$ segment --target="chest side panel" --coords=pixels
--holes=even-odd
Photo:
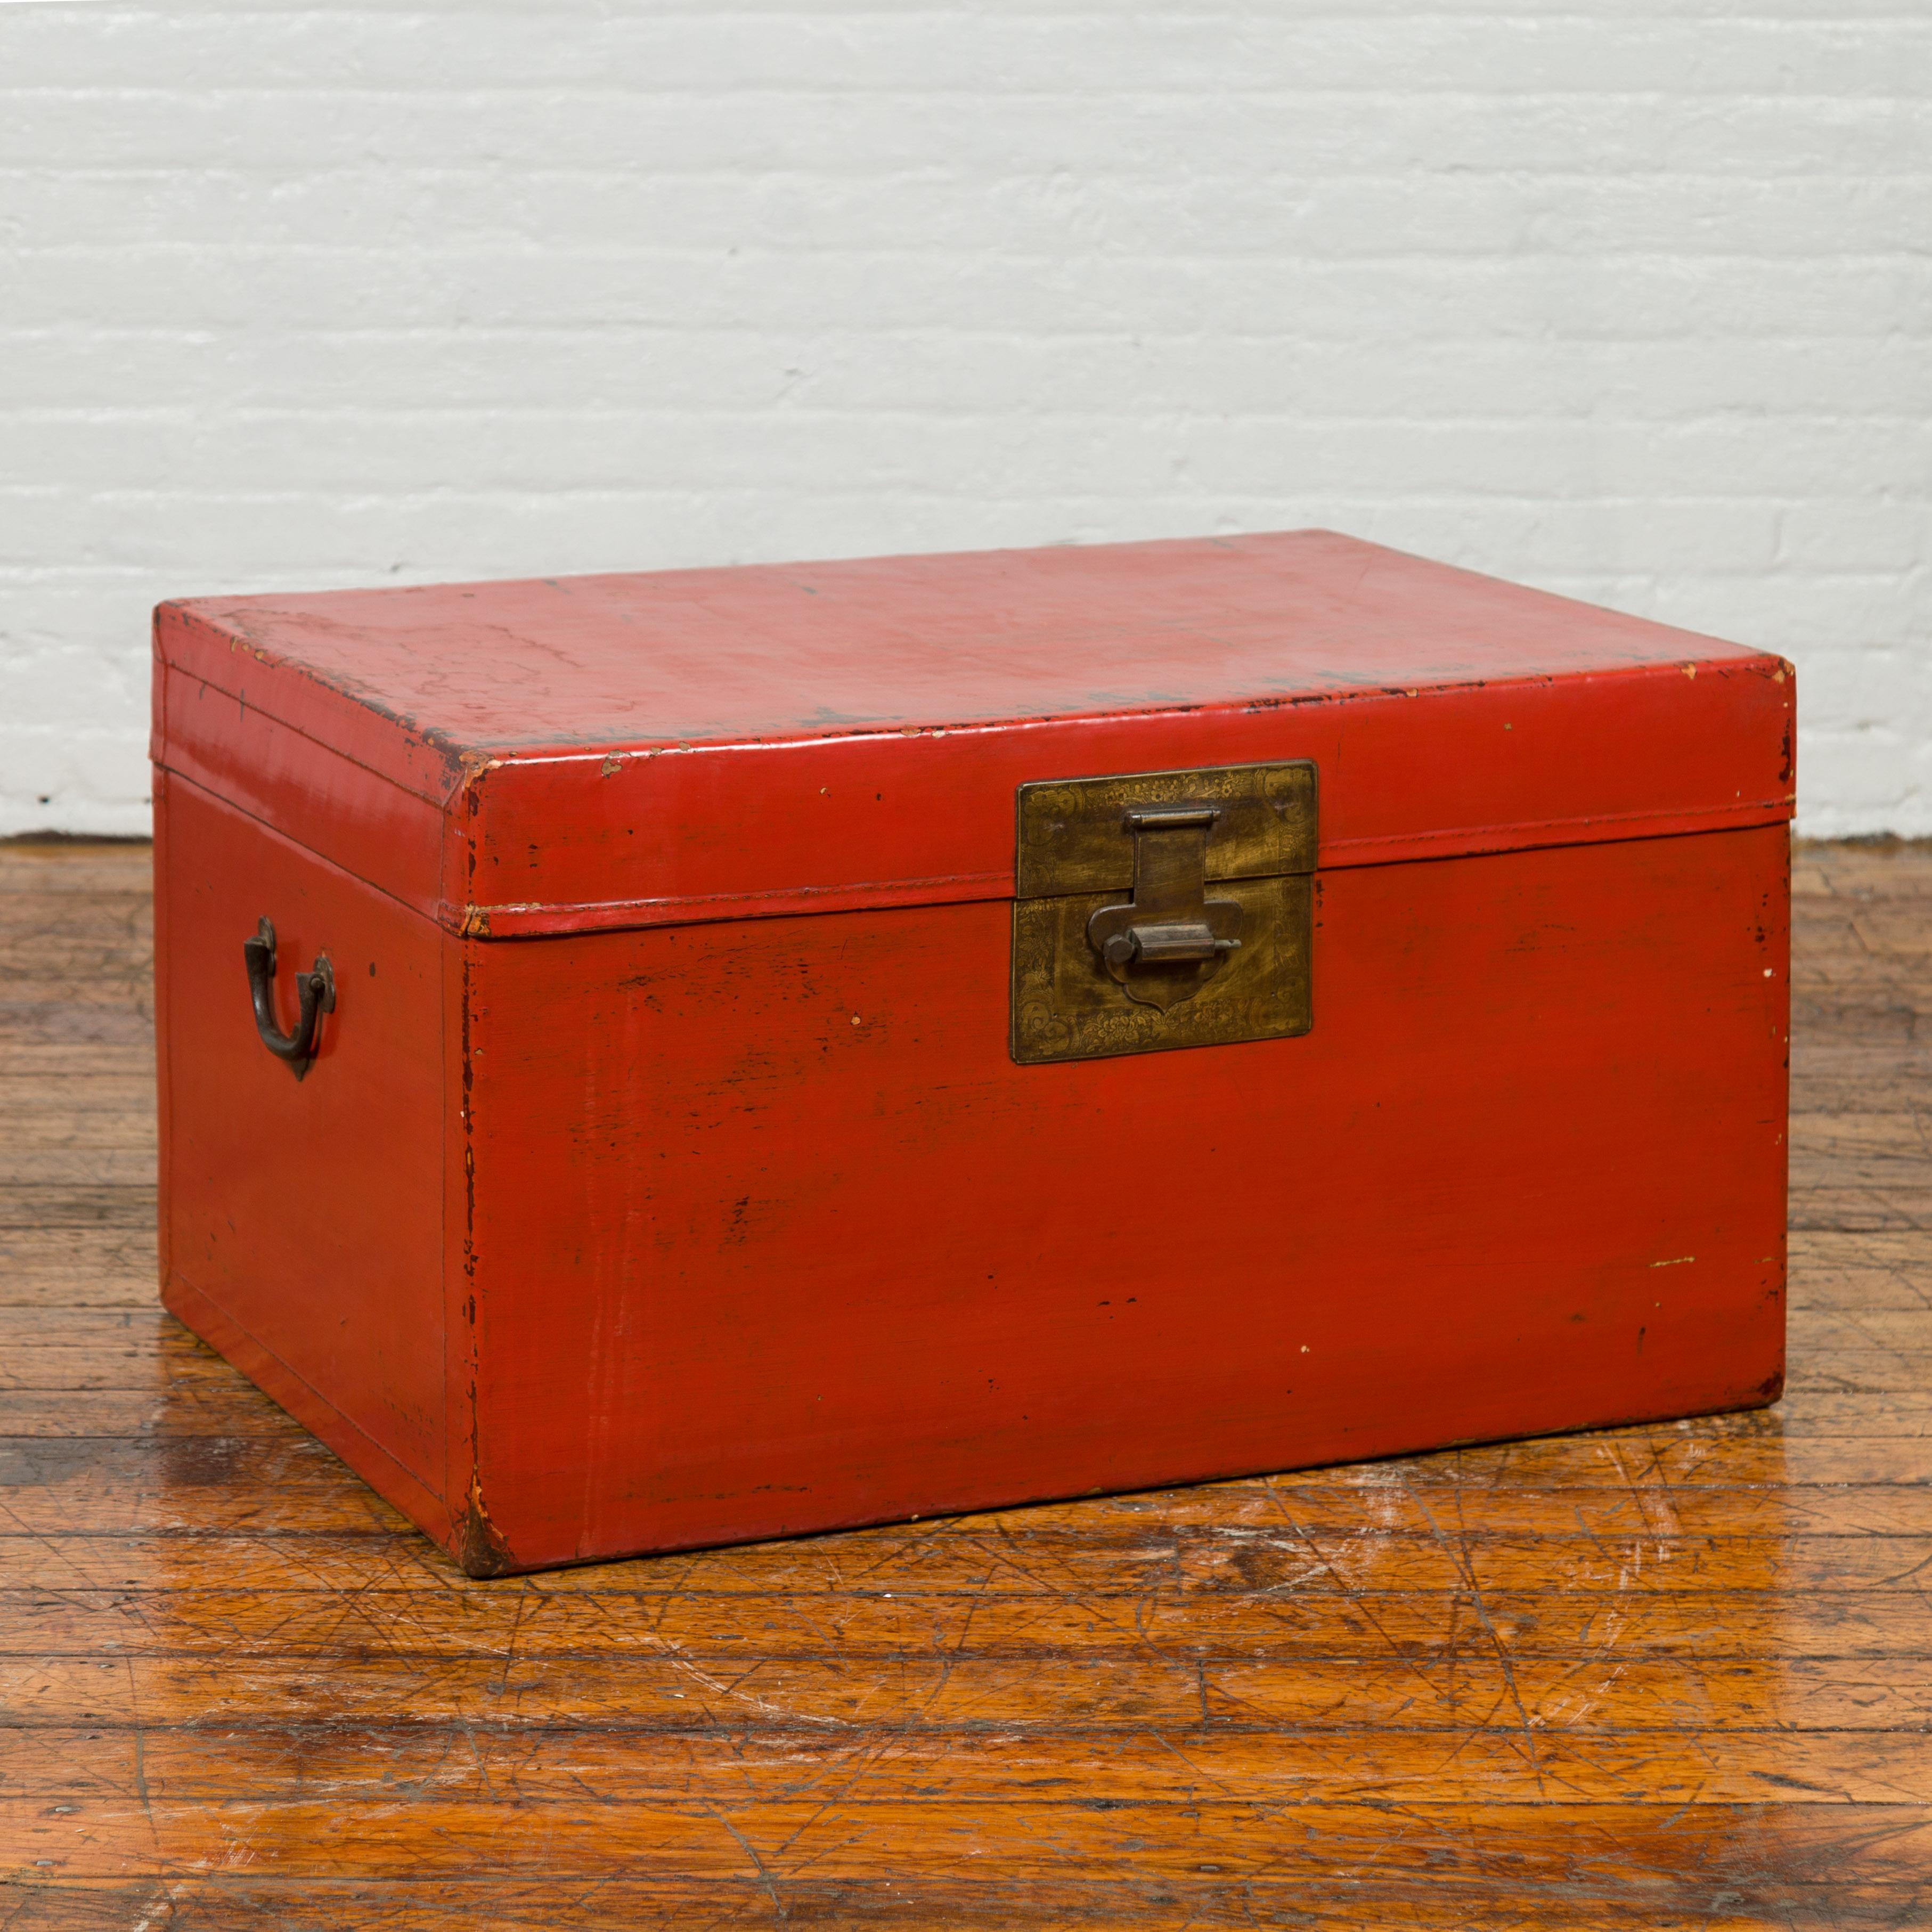
[[[507,1560],[529,1564],[1295,1465],[1768,1400],[1782,1376],[1786,1026],[1786,835],[1775,827],[1342,871],[1318,880],[1312,1031],[1302,1038],[1057,1065],[1016,1067],[1007,1054],[1010,908],[976,903],[491,944],[472,947],[478,1472]]]
[[[158,662],[155,677],[156,754],[168,769],[433,920],[441,912],[446,826],[442,808],[220,688]]]
[[[446,941],[438,927],[174,775],[156,797],[166,831],[158,884],[167,926],[162,1205],[170,1303],[386,1491],[386,1458],[434,1496],[443,1490],[442,951]],[[276,928],[276,1018],[286,1031],[297,1018],[292,980],[326,952],[335,975],[336,1009],[322,1018],[319,1054],[299,1082],[257,1037],[242,946],[266,915]],[[351,1437],[305,1405],[319,1402],[350,1426]]]

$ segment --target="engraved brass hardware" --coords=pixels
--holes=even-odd
[[[326,955],[319,955],[310,971],[296,976],[299,1013],[294,1032],[283,1034],[275,1018],[272,990],[277,964],[277,941],[272,922],[265,916],[259,921],[257,934],[243,941],[254,1020],[260,1038],[271,1053],[288,1065],[298,1082],[304,1078],[316,1053],[321,1014],[334,1010],[336,993],[332,968]]]
[[[1136,842],[1133,898],[1130,904],[1102,906],[1088,920],[1088,938],[1112,976],[1132,1000],[1163,1011],[1196,994],[1219,970],[1227,953],[1239,948],[1240,907],[1233,900],[1206,898],[1206,841],[1222,812],[1215,806],[1129,810],[1123,822]]]
[[[1312,1022],[1310,964],[1316,834],[1316,770],[1311,762],[1293,762],[1036,783],[1018,788],[1010,1051],[1017,1062],[1030,1064],[1287,1036],[1307,1031]]]

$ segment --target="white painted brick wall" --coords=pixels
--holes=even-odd
[[[1932,8],[1780,0],[1566,0],[1563,11],[1358,0],[1093,7],[1031,0],[934,8],[842,0],[503,0],[503,4],[55,4],[0,6],[0,830],[144,827],[147,609],[166,595],[1326,525],[1791,654],[1803,667],[1804,830],[1932,831]]]

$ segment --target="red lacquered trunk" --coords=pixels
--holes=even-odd
[[[1792,675],[1782,661],[1312,532],[1253,538],[173,604],[156,616],[156,740],[165,1300],[476,1574],[1767,1402],[1782,1382]]]

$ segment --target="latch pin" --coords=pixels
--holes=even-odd
[[[1206,899],[1207,840],[1222,812],[1216,806],[1132,808],[1124,813],[1121,826],[1135,840],[1133,898],[1130,904],[1100,908],[1088,922],[1088,938],[1113,977],[1136,1002],[1165,1008],[1192,994],[1211,974],[1150,980],[1129,979],[1132,969],[1220,964],[1222,956],[1239,947],[1240,908],[1234,901]]]

